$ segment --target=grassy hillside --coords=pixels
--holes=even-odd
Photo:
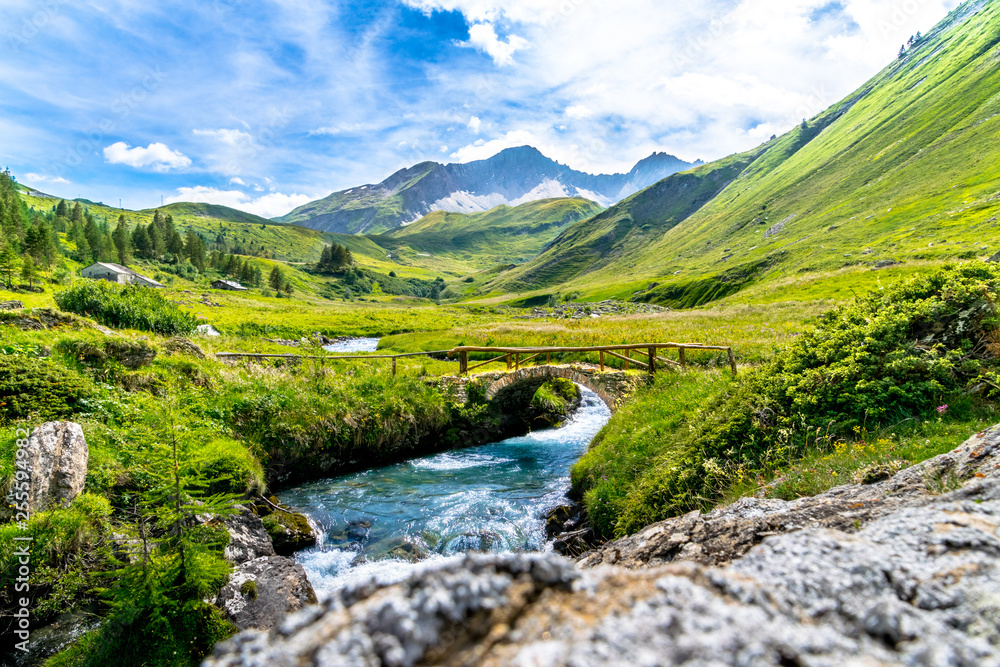
[[[372,240],[392,252],[393,257],[406,264],[440,266],[445,263],[452,272],[470,273],[485,270],[500,264],[523,263],[534,257],[566,227],[597,214],[602,208],[593,202],[580,198],[563,198],[530,202],[517,207],[501,206],[484,213],[465,214],[436,211],[409,225]]]
[[[579,292],[583,297],[632,296],[677,306],[693,306],[760,284],[816,273],[839,272],[842,280],[879,262],[931,262],[988,255],[997,251],[1000,199],[1000,1],[968,1],[856,93],[785,135],[751,151],[669,178],[562,234],[548,250],[530,263],[496,277],[483,291],[545,291],[560,283],[559,290]]]
[[[485,213],[469,214],[434,213],[389,235],[367,236],[326,233],[295,225],[278,223],[225,206],[197,203],[178,203],[141,211],[121,210],[85,200],[79,200],[95,217],[107,219],[112,226],[123,213],[130,224],[148,224],[157,210],[172,216],[178,229],[184,231],[190,228],[203,236],[208,244],[221,240],[228,248],[241,247],[250,255],[263,255],[284,263],[303,265],[316,262],[324,245],[336,243],[349,248],[359,268],[383,274],[395,273],[401,279],[433,280],[438,277],[455,279],[502,265],[525,262],[536,255],[564,228],[601,211],[597,204],[580,198],[535,201],[515,208],[503,206]],[[22,196],[28,206],[40,210],[53,209],[60,199],[22,186]],[[320,277],[302,281],[309,294],[322,288]]]

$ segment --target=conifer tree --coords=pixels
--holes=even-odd
[[[161,226],[156,223],[154,214],[154,221],[147,228],[147,235],[150,241],[151,253],[151,259],[160,260],[166,251],[161,229]]]
[[[131,243],[137,257],[144,259],[153,259],[152,245],[146,229],[142,224],[137,224],[132,233],[131,238]]]
[[[268,283],[276,291],[280,291],[285,283],[285,279],[283,271],[277,266],[275,266],[270,273]]]
[[[128,225],[124,215],[120,215],[118,221],[117,225],[112,235],[112,240],[116,251],[119,264],[126,265],[131,261],[132,251],[131,237],[128,231]]]
[[[164,429],[146,460],[139,464],[147,489],[128,502],[139,536],[131,555],[118,571],[114,586],[110,593],[112,608],[109,619],[102,627],[88,664],[136,664],[177,665],[198,664],[215,643],[232,631],[217,610],[204,600],[213,598],[228,578],[231,568],[222,556],[228,537],[225,530],[218,521],[237,512],[238,497],[231,493],[211,494],[209,485],[221,480],[205,478],[198,457],[198,435],[177,428],[173,418],[176,408],[167,407],[169,430]],[[204,523],[205,516],[212,518],[215,526]]]
[[[9,291],[13,286],[13,278],[14,274],[18,269],[18,257],[10,243],[4,243],[0,250],[0,273],[3,277],[5,286]]]
[[[35,262],[30,255],[25,255],[22,260],[21,275],[22,280],[27,283],[29,287],[33,287],[33,284],[37,278],[37,270]]]

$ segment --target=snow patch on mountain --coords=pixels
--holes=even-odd
[[[442,211],[456,213],[472,213],[488,211],[502,205],[514,207],[539,200],[572,197],[581,197],[598,203],[606,207],[613,203],[609,198],[592,191],[577,187],[571,191],[565,184],[553,179],[547,179],[530,191],[519,197],[511,199],[498,192],[478,195],[465,191],[457,191],[429,205],[429,211]]]

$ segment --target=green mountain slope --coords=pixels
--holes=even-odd
[[[970,0],[952,12],[944,21],[856,93],[791,132],[752,151],[670,177],[596,217],[568,229],[539,258],[500,276],[484,290],[521,291],[548,288],[565,280],[564,289],[581,291],[584,295],[631,296],[681,306],[696,305],[763,281],[853,267],[860,270],[882,261],[944,260],[995,253],[1000,241],[996,219],[1000,216],[1000,0]]]
[[[484,213],[465,214],[436,211],[416,222],[385,235],[372,237],[373,241],[390,251],[395,258],[408,264],[446,264],[452,272],[468,273],[484,270],[500,264],[522,263],[534,257],[564,229],[572,224],[593,216],[602,210],[598,204],[581,198],[538,200],[516,207],[501,206]]]

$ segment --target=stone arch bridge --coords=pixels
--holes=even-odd
[[[472,374],[466,377],[450,377],[441,379],[459,401],[464,402],[468,400],[467,390],[469,383],[485,384],[485,399],[500,406],[526,404],[542,384],[553,378],[565,378],[592,391],[613,411],[635,390],[644,379],[642,375],[616,370],[601,371],[599,367],[586,364],[571,364],[567,365],[547,365],[527,367],[510,372],[496,371]]]

